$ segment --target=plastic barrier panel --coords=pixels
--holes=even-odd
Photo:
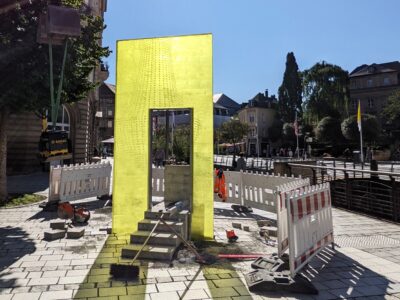
[[[227,171],[224,172],[226,185],[227,195],[227,202],[230,203],[236,204],[243,205],[242,188],[242,176],[241,172]]]
[[[49,202],[56,201],[65,202],[97,196],[97,197],[109,195],[111,183],[111,175],[112,167],[109,161],[108,163],[84,164],[71,165],[67,166],[51,168],[50,172],[49,195]]]
[[[289,259],[290,269],[292,277],[306,264],[326,246],[333,243],[333,229],[330,188],[329,183],[320,185],[307,187],[302,190],[289,193],[286,193],[286,197],[288,216],[289,238]]]
[[[310,181],[307,177],[307,179],[299,179],[295,181],[279,186],[275,191],[277,205],[276,209],[277,217],[277,228],[278,250],[278,255],[280,258],[283,254],[289,247],[288,225],[287,210],[285,198],[285,193],[286,193],[309,186]]]

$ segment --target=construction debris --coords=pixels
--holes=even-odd
[[[257,224],[259,227],[272,226],[272,222],[269,220],[257,220]]]
[[[239,237],[235,234],[234,230],[226,230],[226,234],[229,242],[236,242],[238,238]]]
[[[65,230],[65,228],[67,224],[66,225],[66,220],[64,219],[57,219],[55,220],[50,222],[50,228],[52,229]]]
[[[306,279],[300,275],[298,275],[293,279],[287,274],[279,272],[272,272],[260,269],[249,273],[245,275],[245,279],[248,287],[251,292],[279,291],[287,291],[295,293],[312,294],[318,294],[318,290]]]
[[[44,239],[48,241],[51,241],[59,239],[64,238],[66,234],[66,230],[64,229],[52,229],[54,230],[44,231]]]
[[[269,234],[268,227],[264,226],[260,228],[259,232],[260,236],[265,238],[269,238]]]
[[[232,205],[231,207],[235,212],[242,213],[246,213],[253,212],[253,209],[250,207],[249,206],[237,205],[233,204],[235,205]]]
[[[80,228],[74,227],[76,228],[72,228],[68,229],[67,234],[67,238],[73,239],[77,239],[83,236],[85,232],[85,230],[84,228]]]
[[[238,229],[242,229],[242,224],[240,223],[232,223],[232,227]]]
[[[277,237],[277,227],[275,227],[269,226],[268,228],[267,226],[268,234],[271,237]]]
[[[105,231],[108,233],[106,234],[111,234],[112,232],[112,228],[110,227],[102,227],[104,228],[100,228],[99,231]]]

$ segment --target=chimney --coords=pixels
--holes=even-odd
[[[268,89],[266,89],[265,92],[265,97],[268,101]]]

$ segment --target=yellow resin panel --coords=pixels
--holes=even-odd
[[[117,41],[117,72],[115,110],[113,198],[113,233],[130,233],[136,230],[138,222],[144,218],[144,213],[148,206],[149,191],[150,109],[168,109],[191,108],[193,124],[192,132],[193,138],[192,166],[193,184],[193,206],[191,232],[193,239],[213,239],[213,112],[212,89],[212,34]]]

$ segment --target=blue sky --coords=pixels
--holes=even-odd
[[[379,63],[400,60],[400,27],[399,22],[400,0],[337,0],[333,1],[309,0],[281,0],[277,1],[267,0],[132,0],[127,1],[115,0],[108,0],[108,9],[105,15],[106,28],[103,38],[103,44],[109,46],[113,52],[106,60],[110,67],[110,76],[108,82],[115,83],[115,48],[117,40],[123,39],[206,33],[213,33],[214,69],[214,93],[224,93],[240,103],[249,99],[259,92],[269,89],[270,94],[276,94],[282,81],[287,52],[293,51],[300,69],[303,70],[322,60],[338,65],[349,71],[362,64]]]

